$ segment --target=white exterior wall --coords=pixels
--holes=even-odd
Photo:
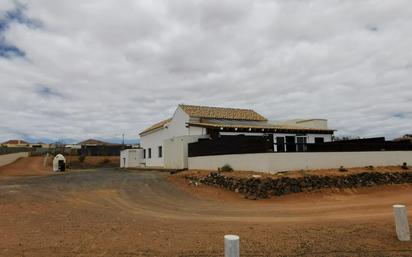
[[[315,143],[315,137],[322,137],[324,138],[324,142],[331,142],[332,140],[332,135],[330,134],[307,134],[308,139],[307,143]]]
[[[178,107],[173,115],[172,119],[167,129],[168,130],[167,134],[167,138],[170,138],[178,136],[189,135],[189,128],[186,127],[186,124],[189,120],[189,116],[179,107]]]
[[[144,160],[143,159],[143,149],[126,149],[120,152],[120,167],[123,168],[141,167]]]
[[[197,136],[206,135],[207,133],[206,134],[207,129],[205,128],[196,127],[190,126],[189,129],[189,135],[192,136]]]
[[[3,166],[7,165],[14,162],[18,159],[21,158],[30,156],[28,152],[19,152],[21,153],[16,153],[0,155],[0,167]]]
[[[146,157],[145,162],[147,167],[164,167],[164,157],[166,153],[164,145],[164,140],[182,136],[201,136],[206,134],[206,129],[195,127],[187,127],[187,123],[189,122],[189,117],[179,106],[175,112],[169,125],[163,128],[148,134],[140,136],[140,143],[142,148],[146,150]],[[163,152],[163,157],[158,157],[158,146],[162,146]],[[148,158],[148,149],[151,148],[152,154],[151,158]]]
[[[166,129],[161,129],[154,132],[141,136],[140,143],[142,148],[146,150],[146,155],[145,162],[146,166],[155,167],[163,167],[163,157],[158,158],[158,147],[161,146],[163,147],[163,141],[168,137]],[[151,148],[151,158],[149,158],[149,148]]]
[[[412,161],[412,151],[378,151],[374,152],[316,152],[310,153],[306,152],[286,153],[267,153],[247,154],[225,155],[194,157],[190,157],[188,161],[189,169],[216,170],[228,163],[234,170],[245,171],[253,171],[275,173],[281,171],[308,169],[315,169],[338,168],[342,166],[349,168],[352,167],[362,167],[371,165],[376,166],[401,165],[405,162],[411,165]]]
[[[199,138],[206,137],[204,136],[182,136],[178,137],[175,137],[164,141],[164,155],[165,153],[164,162],[164,167],[168,169],[184,169],[188,168],[188,144],[190,143],[197,142]]]

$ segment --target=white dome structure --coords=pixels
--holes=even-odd
[[[53,171],[57,172],[59,171],[63,171],[65,170],[66,162],[65,158],[62,154],[58,154],[54,157],[53,162]]]

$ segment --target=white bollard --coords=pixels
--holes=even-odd
[[[405,205],[393,205],[395,221],[396,230],[397,236],[400,241],[410,241],[410,232],[407,214],[407,211]]]
[[[239,257],[239,236],[235,235],[225,235],[224,237],[225,253],[225,257]]]

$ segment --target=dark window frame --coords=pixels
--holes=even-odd
[[[163,157],[163,151],[161,150],[163,150],[162,147],[163,146],[158,146],[158,157],[161,158]]]
[[[276,148],[277,152],[284,152],[286,151],[285,142],[285,137],[283,136],[275,136],[276,140],[276,143],[277,147]]]
[[[315,137],[314,139],[314,143],[324,143],[325,141],[324,142],[325,138],[323,137]]]
[[[148,159],[151,159],[152,155],[152,151],[151,150],[153,149],[149,148],[148,149]]]

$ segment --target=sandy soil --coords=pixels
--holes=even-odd
[[[14,162],[8,165],[0,167],[0,179],[9,176],[30,176],[47,175],[53,173],[52,169],[51,164],[47,164],[45,168],[43,165],[44,157],[40,156],[34,157],[21,158]]]
[[[395,238],[391,205],[398,202],[412,206],[412,185],[397,185],[353,190],[335,191],[331,190],[313,193],[302,193],[258,201],[244,200],[237,194],[205,186],[190,187],[180,177],[152,171],[125,171],[118,169],[101,169],[92,171],[67,172],[52,176],[18,177],[0,181],[0,256],[223,256],[223,235],[231,233],[241,235],[241,256],[412,256],[412,242],[400,242]]]

